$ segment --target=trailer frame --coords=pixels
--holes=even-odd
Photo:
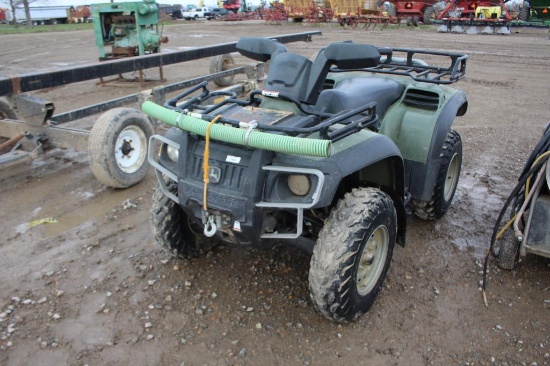
[[[231,42],[165,54],[160,53],[101,62],[97,62],[86,65],[45,72],[29,73],[6,77],[0,77],[0,97],[7,101],[18,118],[10,119],[11,114],[1,110],[4,103],[0,103],[0,137],[11,139],[19,139],[10,153],[0,155],[0,167],[13,164],[17,161],[34,159],[42,149],[43,145],[48,147],[69,148],[84,151],[88,149],[90,131],[84,129],[62,126],[65,124],[134,103],[142,103],[147,99],[163,105],[166,94],[203,82],[243,73],[250,79],[263,77],[263,63],[244,65],[231,65],[226,69],[203,76],[143,91],[89,106],[54,115],[55,107],[53,102],[27,94],[28,92],[111,76],[131,72],[215,56],[224,55],[236,51],[236,42]],[[306,32],[266,37],[284,43],[301,41],[310,42],[313,35],[321,35],[319,30]],[[26,154],[15,149],[25,144],[30,145],[32,151]],[[150,120],[151,124],[155,127],[155,121]],[[239,87],[247,88],[246,84]],[[21,134],[26,137],[21,139]]]

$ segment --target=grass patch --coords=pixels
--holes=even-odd
[[[93,30],[93,23],[74,23],[72,24],[43,25],[32,26],[32,28],[28,28],[24,25],[16,25],[18,26],[4,24],[0,25],[0,35],[7,34],[17,34],[32,33],[55,32],[61,32],[81,30]]]

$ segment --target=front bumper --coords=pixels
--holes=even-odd
[[[249,154],[246,158],[231,161],[236,154],[231,154],[229,145],[211,152],[211,166],[216,168],[220,175],[217,182],[207,186],[207,211],[203,211],[204,184],[202,180],[202,163],[200,142],[190,142],[188,137],[183,139],[181,144],[163,136],[155,135],[150,138],[148,158],[150,163],[155,169],[160,188],[165,195],[180,205],[189,217],[204,227],[205,234],[210,234],[214,223],[215,234],[223,240],[246,245],[260,246],[273,240],[290,240],[299,238],[303,233],[303,211],[313,208],[318,203],[325,184],[325,174],[320,170],[300,167],[271,165],[273,160],[273,153],[256,150],[241,150],[239,156]],[[291,194],[286,182],[289,175],[306,175],[312,184],[308,194],[302,197]],[[168,144],[180,152],[180,160],[184,157],[185,162],[170,164],[162,154]],[[289,213],[284,217],[295,217],[295,223],[286,222],[285,230],[281,230],[277,220],[280,210]],[[178,195],[168,191],[166,183],[167,179],[178,183]],[[221,150],[225,153],[216,155]]]

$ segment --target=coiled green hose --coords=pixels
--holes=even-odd
[[[332,145],[331,140],[312,139],[273,134],[254,130],[249,133],[247,143],[246,138],[247,130],[219,124],[217,124],[211,127],[210,136],[213,139],[234,144],[289,154],[320,157],[326,157],[330,156]],[[149,101],[145,101],[142,106],[143,112],[155,119],[159,120],[167,124],[198,135],[205,136],[208,122],[201,119],[186,115],[163,107]]]

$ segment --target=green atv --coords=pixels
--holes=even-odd
[[[161,106],[148,101],[143,104],[144,113],[173,126],[164,136],[154,135],[150,140],[149,159],[158,176],[158,186],[153,196],[152,219],[156,240],[179,257],[189,258],[201,254],[220,241],[268,248],[276,242],[283,242],[312,254],[309,280],[312,303],[325,317],[339,321],[352,320],[369,309],[381,288],[390,264],[395,243],[405,245],[408,206],[421,219],[436,220],[448,210],[457,187],[462,161],[462,145],[460,135],[450,128],[456,116],[465,115],[468,100],[463,92],[446,86],[464,77],[467,57],[463,54],[377,47],[349,42],[333,43],[319,51],[314,61],[288,51],[282,44],[264,38],[242,38],[236,48],[243,55],[258,61],[271,62],[263,90],[253,90],[244,98],[229,90],[210,91],[205,83],[195,86]],[[414,58],[415,53],[449,62],[447,67],[433,66]]]

